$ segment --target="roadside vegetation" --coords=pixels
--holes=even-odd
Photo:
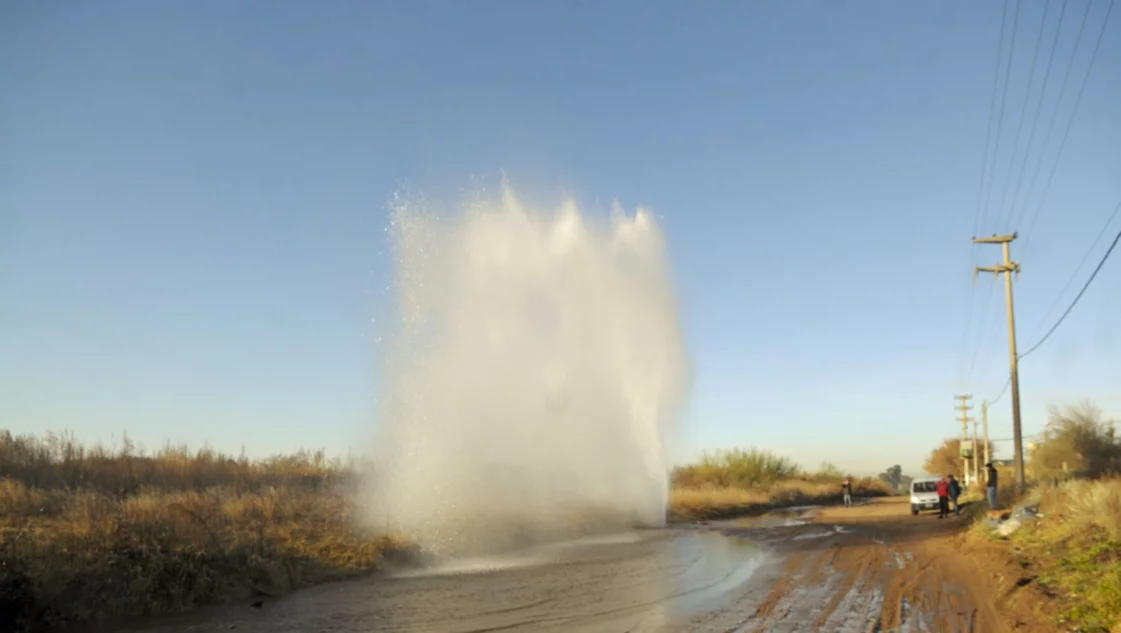
[[[1027,472],[1031,488],[1025,500],[1014,495],[1012,469],[1000,473],[1002,507],[1011,508],[1013,503],[1038,500],[1039,519],[1027,521],[1007,538],[998,537],[984,522],[977,522],[974,534],[979,538],[1003,542],[1007,556],[1023,569],[1022,582],[1029,583],[1056,608],[1047,608],[1062,628],[1091,633],[1121,633],[1121,445],[1112,423],[1104,419],[1101,411],[1087,402],[1078,406],[1052,409],[1044,437],[1028,450]],[[975,512],[978,518],[988,517],[989,512]]]
[[[670,520],[703,520],[760,513],[777,508],[822,503],[839,503],[842,498],[841,482],[846,474],[827,462],[816,472],[806,472],[791,460],[767,451],[751,449],[736,449],[706,454],[697,463],[676,468],[673,473],[669,512]],[[853,498],[893,495],[893,488],[881,478],[853,478]]]
[[[206,448],[194,451],[172,446],[146,455],[125,440],[120,450],[84,447],[65,435],[16,436],[0,430],[0,631],[23,631],[175,611],[240,596],[270,594],[375,569],[387,558],[408,556],[411,552],[400,538],[363,532],[352,519],[355,512],[348,489],[354,480],[345,464],[325,459],[322,453],[303,453],[263,460],[227,455]]]
[[[17,436],[0,429],[0,631],[36,631],[176,612],[205,604],[278,594],[316,583],[371,572],[389,563],[414,561],[418,552],[403,537],[361,528],[356,492],[363,465],[327,459],[322,452],[303,452],[259,460],[203,449],[168,446],[152,452],[139,449],[125,438],[116,449],[82,445],[69,435]],[[828,463],[809,473],[788,459],[759,450],[734,450],[707,455],[697,463],[674,470],[669,512],[671,519],[695,520],[757,513],[784,506],[840,502],[843,472]],[[879,478],[853,478],[855,498],[890,494],[899,469],[890,469]]]

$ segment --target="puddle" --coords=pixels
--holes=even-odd
[[[636,532],[623,533],[597,536],[593,536],[547,544],[541,547],[542,550],[566,550],[584,547],[590,547],[608,545],[615,545],[631,543],[636,543],[642,540],[642,535]]]
[[[782,527],[795,527],[808,525],[817,509],[812,506],[796,506],[772,511],[758,517],[746,517],[734,520],[730,524],[736,527],[771,528]]]
[[[838,532],[832,531],[825,531],[821,532],[810,532],[801,534],[794,536],[792,540],[805,540],[825,538],[833,536]]]
[[[435,563],[421,568],[405,570],[391,575],[392,578],[415,578],[431,576],[462,575],[486,573],[579,560],[580,549],[586,553],[602,547],[636,543],[642,540],[642,535],[637,532],[622,533],[588,537],[546,544],[507,554],[492,555],[454,559]]]
[[[672,610],[678,615],[688,615],[711,610],[729,602],[736,590],[748,582],[756,572],[769,560],[769,556],[761,546],[748,539],[714,533],[685,535],[674,542],[674,563],[685,570],[677,578],[678,593],[672,599]]]

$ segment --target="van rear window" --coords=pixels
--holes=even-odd
[[[913,492],[935,492],[937,489],[937,482],[931,481],[926,482],[915,482],[913,485]]]

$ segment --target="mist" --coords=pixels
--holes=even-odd
[[[475,195],[453,209],[431,209],[419,197],[395,202],[390,229],[394,249],[396,312],[391,331],[384,333],[385,386],[374,453],[378,471],[367,491],[373,520],[417,539],[430,552],[449,554],[494,552],[545,541],[639,525],[663,525],[668,491],[668,447],[688,388],[687,359],[663,235],[650,213],[641,209],[629,215],[616,206],[608,219],[590,219],[570,200],[551,210],[528,207],[506,186],[498,196]]]

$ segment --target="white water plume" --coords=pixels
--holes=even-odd
[[[402,202],[393,210],[392,227],[396,256],[398,321],[385,349],[387,365],[371,499],[378,521],[415,538],[427,549],[444,553],[503,549],[582,533],[664,523],[668,481],[667,445],[687,388],[686,356],[662,235],[650,214],[641,209],[629,217],[616,207],[608,223],[590,220],[570,201],[551,213],[526,207],[505,187],[499,200],[473,199],[449,216],[439,216],[415,201]]]

